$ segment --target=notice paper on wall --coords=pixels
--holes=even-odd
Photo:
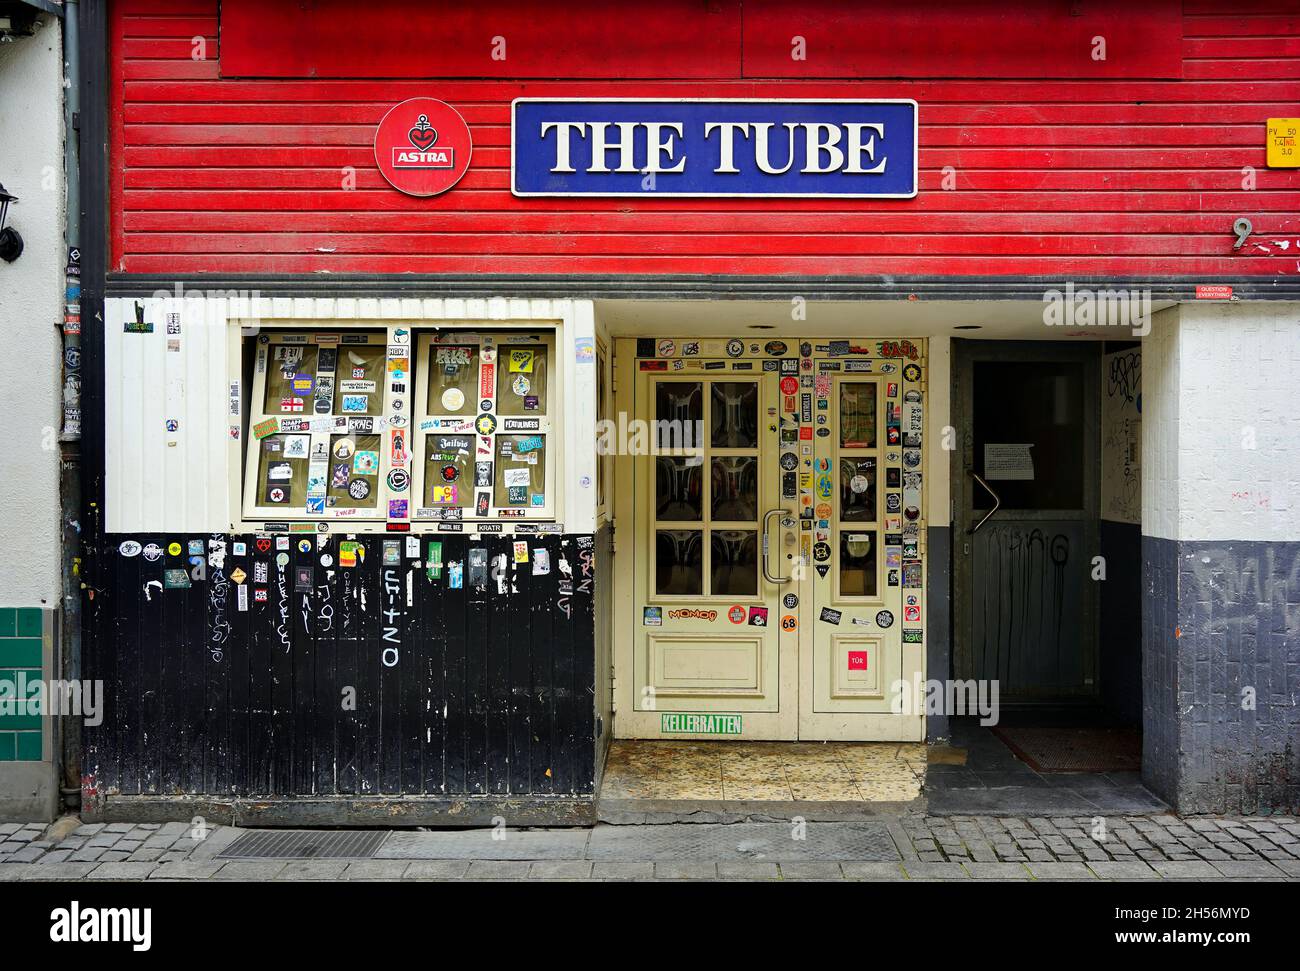
[[[1010,443],[1000,444],[986,443],[984,447],[984,477],[988,480],[1008,480],[1031,481],[1035,478],[1032,454],[1033,443],[1019,444]]]

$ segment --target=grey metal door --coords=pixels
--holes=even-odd
[[[1099,543],[1098,492],[1100,344],[954,341],[954,402],[960,438],[959,481],[954,482],[954,673],[957,678],[998,679],[1002,702],[1080,699],[1095,694],[1098,582],[1092,578]]]

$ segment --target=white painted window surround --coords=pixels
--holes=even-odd
[[[595,522],[595,354],[577,355],[576,347],[595,348],[594,310],[591,301],[505,298],[469,299],[405,298],[269,298],[190,291],[183,295],[105,300],[105,520],[108,533],[245,531],[255,526],[242,520],[242,467],[248,392],[241,374],[241,336],[252,328],[341,327],[409,322],[414,331],[439,326],[555,329],[559,386],[557,423],[553,423],[560,494],[555,516],[567,532],[592,532]],[[135,322],[137,302],[153,327],[151,333],[129,332],[125,325]],[[238,383],[239,415],[231,414],[233,384]],[[433,523],[412,525],[416,532],[436,529]],[[169,314],[176,325],[168,334]]]

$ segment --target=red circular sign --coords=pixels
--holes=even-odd
[[[449,105],[432,98],[415,98],[398,104],[388,111],[376,130],[374,148],[378,168],[393,187],[404,193],[421,197],[434,196],[449,190],[462,178],[469,166],[472,148],[470,131],[461,115]]]
[[[798,382],[796,378],[789,376],[781,378],[780,387],[782,392],[787,395],[793,395],[798,389]]]

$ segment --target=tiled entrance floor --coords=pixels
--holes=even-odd
[[[615,741],[611,745],[601,790],[602,799],[766,801],[845,801],[902,802],[917,798],[925,781],[927,753],[924,743],[694,742],[654,741]]]

